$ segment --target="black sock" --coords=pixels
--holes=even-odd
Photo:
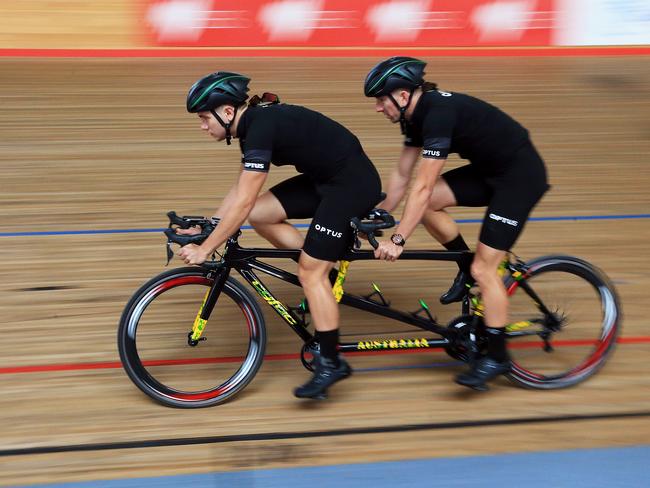
[[[452,251],[461,251],[470,250],[463,238],[461,234],[458,234],[454,239],[446,243],[443,243],[443,245],[447,250]],[[459,270],[463,271],[461,268],[460,264],[458,262]]]
[[[327,331],[316,331],[316,338],[320,344],[320,352],[322,357],[332,362],[335,368],[339,366],[338,353],[339,329]]]
[[[463,238],[461,234],[457,234],[459,235],[447,243],[443,243],[443,245],[447,250],[452,251],[459,251],[470,250]]]
[[[504,362],[509,358],[506,346],[506,336],[504,328],[495,328],[487,326],[485,328],[488,341],[488,356],[493,359],[499,362]]]

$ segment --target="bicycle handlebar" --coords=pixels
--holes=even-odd
[[[219,220],[214,218],[210,219],[200,216],[178,216],[175,211],[171,211],[166,214],[169,219],[169,228],[163,231],[169,242],[183,246],[190,244],[201,244],[211,233],[218,224]],[[201,233],[190,235],[184,235],[175,233],[177,228],[186,229],[197,226],[201,228]]]
[[[356,217],[351,219],[350,224],[355,231],[365,233],[369,242],[375,250],[379,245],[375,237],[375,234],[382,229],[392,228],[395,224],[395,219],[390,213],[382,209],[377,208],[370,211],[367,217],[363,220]]]
[[[179,216],[173,211],[166,213],[169,220],[169,228],[163,231],[168,240],[168,244],[176,244],[183,246],[190,244],[195,244],[200,245],[212,232],[219,223],[219,219],[214,218],[210,219],[200,216]],[[367,237],[370,244],[376,249],[379,245],[375,237],[377,235],[381,235],[381,230],[393,227],[395,223],[394,217],[385,210],[377,208],[370,211],[367,216],[362,219],[356,217],[351,219],[350,224],[353,229],[358,233],[364,233]],[[192,227],[200,227],[201,231],[200,233],[190,235],[176,234],[177,228],[188,229]]]

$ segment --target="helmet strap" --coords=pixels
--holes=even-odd
[[[224,122],[214,109],[209,110],[216,119],[225,130],[226,140],[227,145],[231,145],[232,134],[230,130],[231,128],[232,122]],[[234,111],[233,122],[236,117],[237,113],[237,107],[234,107]]]
[[[392,93],[389,93],[388,96],[396,106],[400,112],[400,118],[399,120],[401,132],[403,135],[406,134],[407,121],[405,117],[405,114],[410,105],[414,91],[415,91],[416,87],[410,89],[409,97],[405,106],[401,107],[392,95]]]

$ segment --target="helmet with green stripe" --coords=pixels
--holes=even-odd
[[[193,113],[206,111],[210,111],[215,118],[225,130],[226,142],[230,146],[232,136],[231,131],[232,124],[237,114],[237,110],[248,98],[248,84],[251,79],[238,73],[226,72],[217,72],[206,76],[197,81],[190,89],[187,98],[186,105],[188,112]],[[235,108],[232,120],[224,120],[217,114],[216,109],[223,105],[231,105]]]
[[[410,57],[397,56],[388,59],[379,63],[370,71],[366,77],[364,85],[364,92],[366,97],[377,97],[389,95],[395,90],[401,88],[411,90],[421,86],[424,82],[423,76],[426,62]]]
[[[187,100],[186,104],[188,112],[193,113],[205,111],[211,111],[222,105],[228,104],[238,107],[244,103],[248,98],[248,84],[251,79],[238,73],[226,72],[217,72],[208,75],[200,79],[191,87],[187,96]]]

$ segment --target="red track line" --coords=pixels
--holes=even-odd
[[[85,370],[106,369],[118,369],[122,367],[121,363],[117,361],[111,362],[77,363],[58,364],[36,365],[0,368],[0,374],[32,373],[43,372]],[[241,357],[223,357],[221,358],[202,358],[175,360],[159,360],[145,361],[145,365],[151,366],[179,364],[184,365],[218,363],[233,363],[241,361]],[[385,350],[352,352],[345,353],[349,355],[358,355],[369,356],[392,354],[409,354],[431,352],[430,348]],[[617,344],[650,344],[650,337],[622,337],[617,340]],[[265,355],[264,361],[296,360],[300,358],[299,353]],[[572,341],[554,341],[553,346],[579,346],[590,345],[593,341],[576,340]],[[528,342],[526,343],[512,344],[508,346],[514,349],[538,347],[540,342]]]
[[[192,57],[281,57],[285,56],[302,57],[383,57],[399,54],[427,56],[452,56],[471,57],[496,56],[500,57],[517,56],[549,57],[554,56],[643,56],[650,55],[650,46],[641,45],[639,46],[614,46],[522,47],[379,47],[368,46],[354,47],[270,47],[244,47],[165,48],[83,49],[7,48],[0,49],[0,57],[35,57],[58,58],[62,57],[85,58],[125,58]]]

